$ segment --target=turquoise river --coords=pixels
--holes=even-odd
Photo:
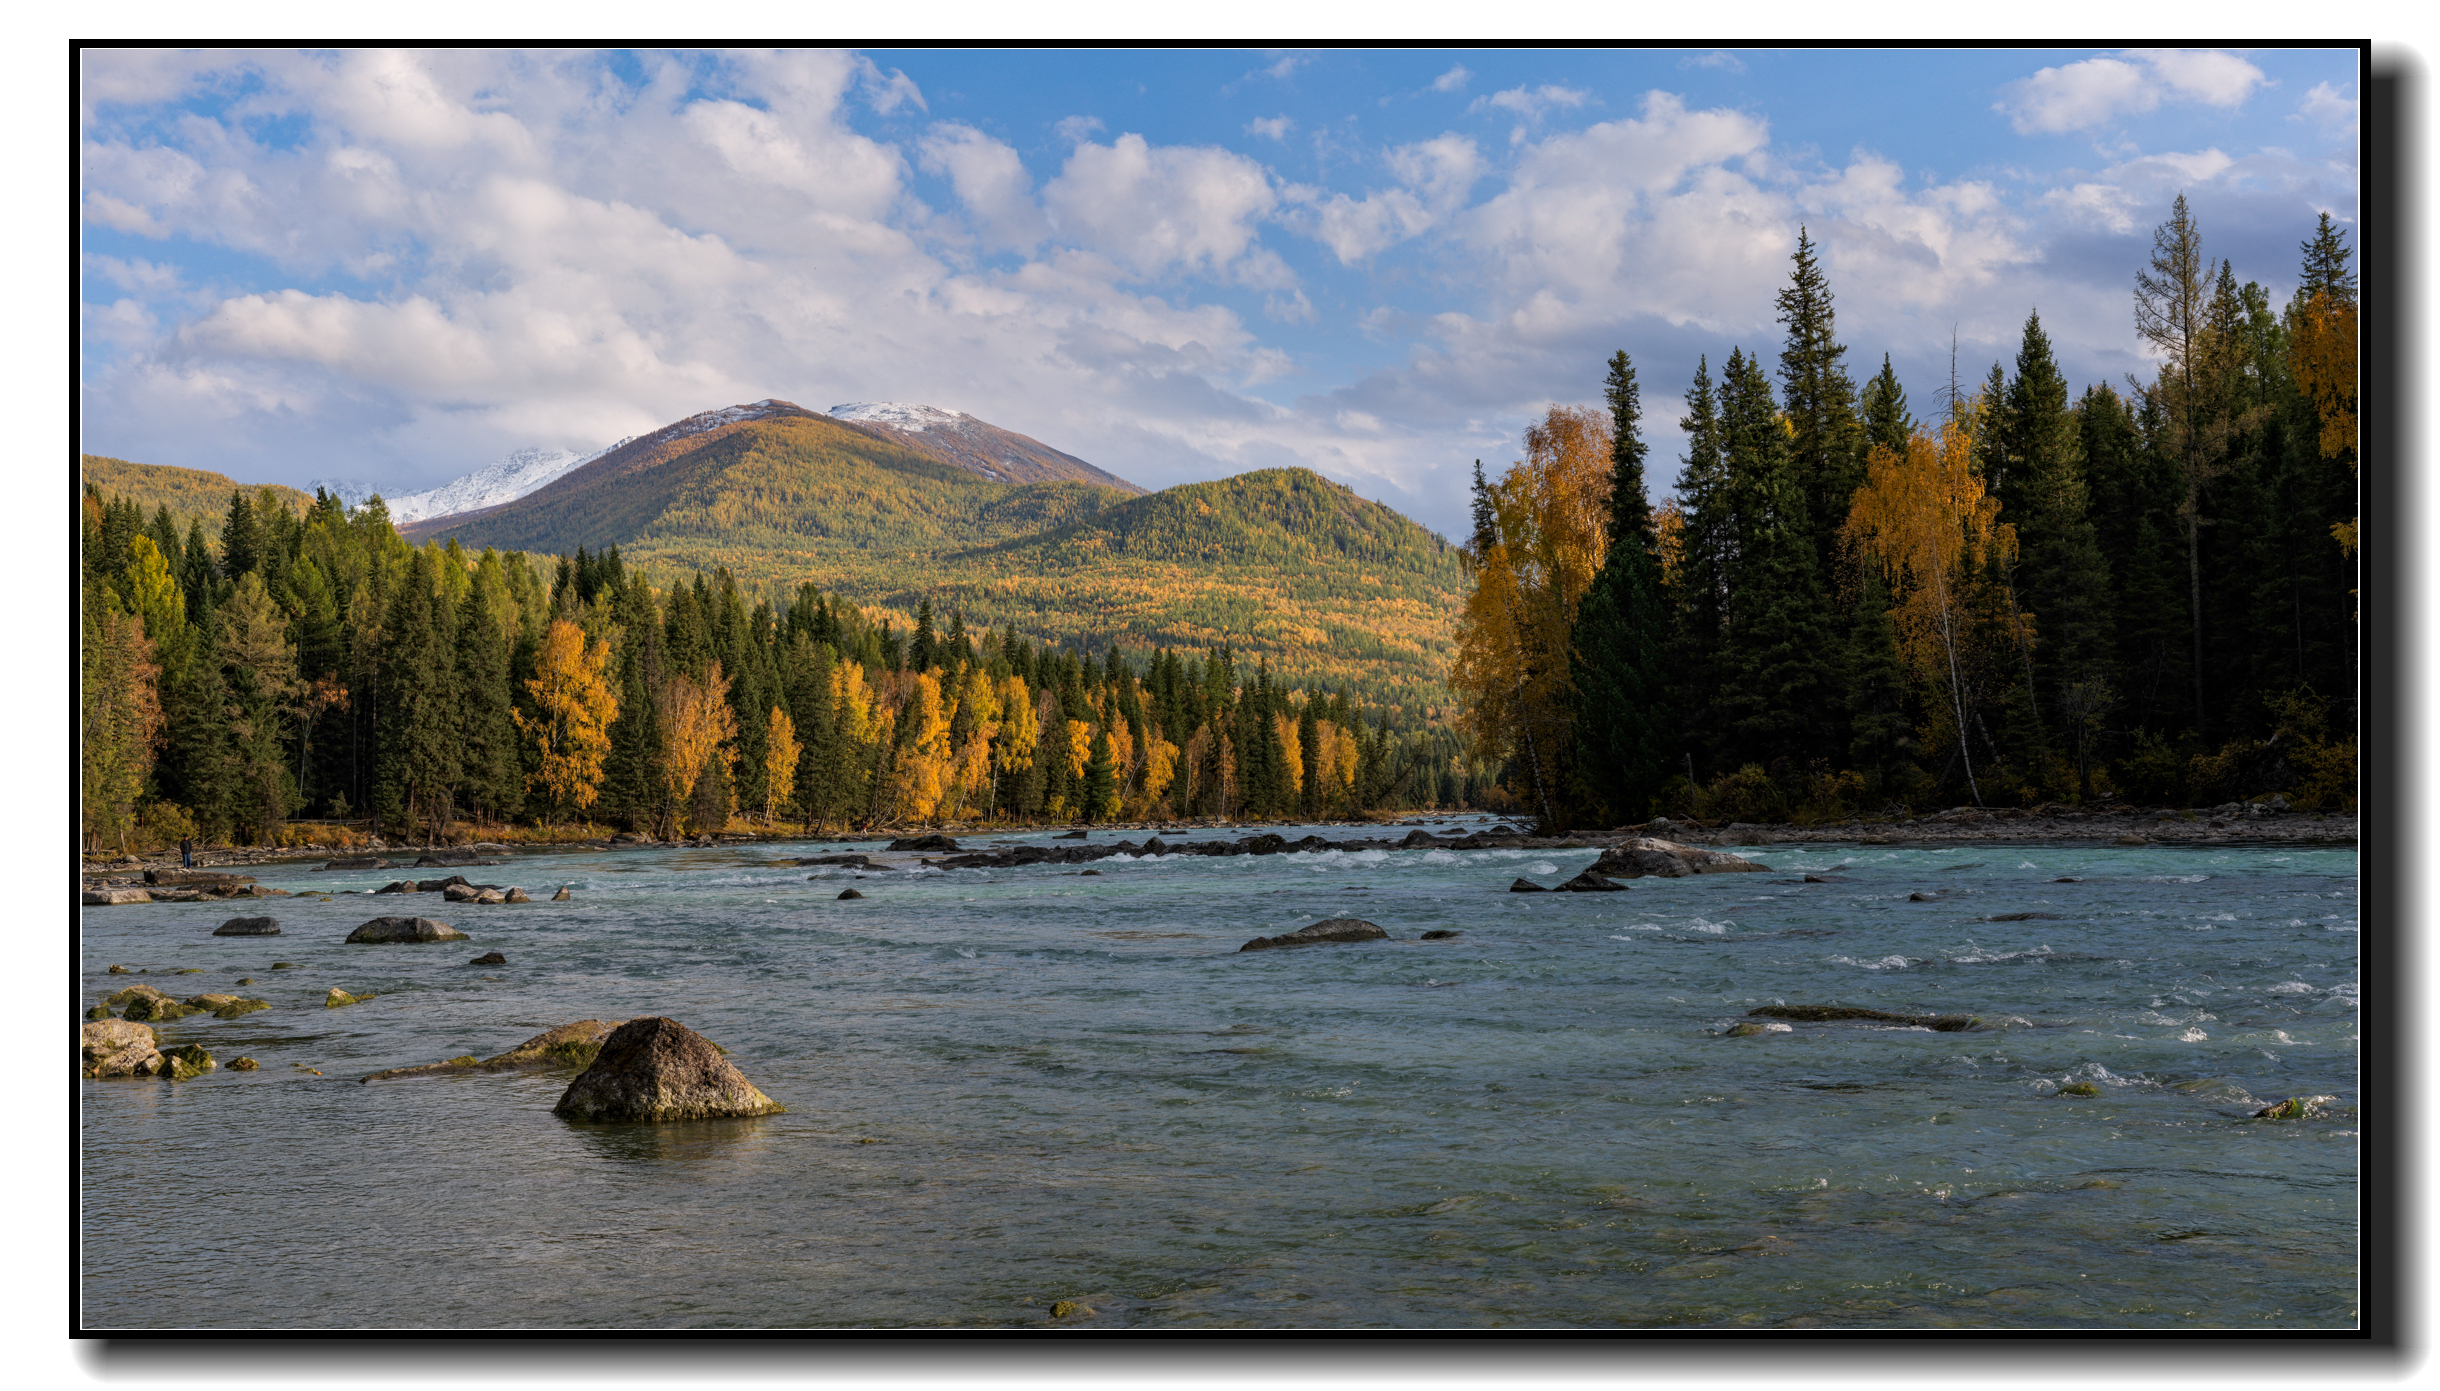
[[[83,1005],[131,982],[265,997],[270,1011],[163,1024],[162,1039],[259,1059],[259,1071],[81,1082],[81,1314],[86,1328],[336,1329],[989,1327],[2350,1329],[2358,1323],[2357,863],[2352,848],[1770,846],[1743,850],[1773,872],[1634,882],[1623,894],[1510,894],[1516,876],[1557,884],[1594,852],[1417,850],[1105,859],[1090,867],[862,872],[794,866],[793,857],[880,848],[827,842],[525,855],[464,874],[535,893],[525,906],[363,896],[396,875],[279,865],[253,872],[298,898],[87,909],[80,939]],[[500,1052],[557,1023],[666,1014],[720,1043],[786,1115],[675,1126],[577,1126],[551,1115],[567,1072],[360,1082],[372,1070]],[[1781,1002],[1977,1016],[1993,1027],[1954,1034],[1849,1021],[1725,1035],[1752,1008]],[[1378,922],[1394,940],[1238,954],[1241,942],[1338,915]],[[344,945],[358,922],[402,910],[450,921],[471,943]],[[2338,1101],[2308,1120],[2254,1119],[2266,1103],[2318,1094]],[[269,911],[279,938],[213,937],[232,914]],[[331,986],[378,998],[325,1010]],[[966,836],[969,849],[1045,838]]]

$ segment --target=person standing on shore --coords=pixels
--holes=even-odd
[[[180,846],[182,858],[182,867],[190,869],[193,867],[193,844],[191,838],[182,839]]]

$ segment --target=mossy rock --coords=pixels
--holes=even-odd
[[[325,1008],[336,1008],[366,1001],[378,997],[373,992],[360,995],[351,994],[337,987],[332,987],[326,997]]]
[[[88,1021],[97,1021],[116,1017],[107,1005],[97,1004],[86,1011],[84,1018]]]
[[[250,1057],[241,1057],[232,1060],[228,1066],[231,1071],[252,1071],[259,1069],[259,1063]]]
[[[2254,1112],[2256,1118],[2279,1120],[2296,1120],[2314,1118],[2326,1114],[2326,1108],[2337,1103],[2339,1098],[2329,1095],[2291,1097]]]
[[[1762,1036],[1775,1031],[1770,1026],[1749,1021],[1740,1021],[1724,1031],[1723,1036],[1735,1038]]]
[[[160,1051],[164,1064],[159,1075],[170,1080],[186,1080],[213,1069],[217,1066],[208,1052],[198,1045],[191,1044]]]
[[[270,1009],[268,1001],[257,998],[235,999],[212,1010],[214,1017],[224,1019],[233,1019],[249,1013]]]
[[[472,1054],[466,1054],[445,1060],[447,1065],[455,1067],[469,1067],[477,1064],[481,1060]]]
[[[1050,1317],[1054,1319],[1064,1319],[1091,1316],[1096,1311],[1078,1301],[1060,1300],[1053,1304],[1050,1311]]]
[[[2056,1094],[2061,1097],[2095,1098],[2102,1094],[2100,1088],[2095,1083],[2079,1081],[2061,1086]]]
[[[283,961],[273,963],[271,969],[275,970],[296,969],[296,964]]]
[[[125,1004],[123,1018],[145,1022],[164,1022],[203,1012],[199,1009],[173,1000],[143,996],[139,996]]]
[[[130,968],[120,964],[113,964],[108,969],[108,974],[116,975],[133,973]]]

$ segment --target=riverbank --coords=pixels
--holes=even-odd
[[[1394,820],[1312,823],[1353,829],[1479,827],[1448,848],[1603,849],[1632,836],[1649,835],[1690,845],[2030,843],[2060,846],[2151,845],[2234,846],[2253,845],[2354,846],[2359,842],[2356,813],[2292,812],[2256,803],[2193,809],[2025,810],[1960,808],[1911,819],[1859,818],[1810,826],[1658,819],[1642,825],[1544,838],[1479,813],[1423,814]],[[935,834],[974,838],[1059,834],[1088,840],[1141,833],[1172,838],[1194,832],[1260,833],[1263,824],[1204,819],[1100,823],[1090,827],[1031,825],[877,827],[836,834],[810,835],[786,831],[724,832],[665,841],[629,833],[564,841],[476,842],[432,847],[376,841],[363,847],[213,847],[196,852],[194,868],[227,870],[340,859],[379,859],[396,868],[440,868],[525,854],[818,842],[861,844]],[[181,867],[176,853],[84,859],[81,875],[89,888],[139,882],[147,872]]]

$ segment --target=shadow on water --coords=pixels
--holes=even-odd
[[[644,1164],[682,1168],[727,1163],[753,1155],[771,1142],[765,1117],[752,1117],[709,1121],[672,1123],[559,1121],[583,1151],[598,1159],[617,1164]]]

